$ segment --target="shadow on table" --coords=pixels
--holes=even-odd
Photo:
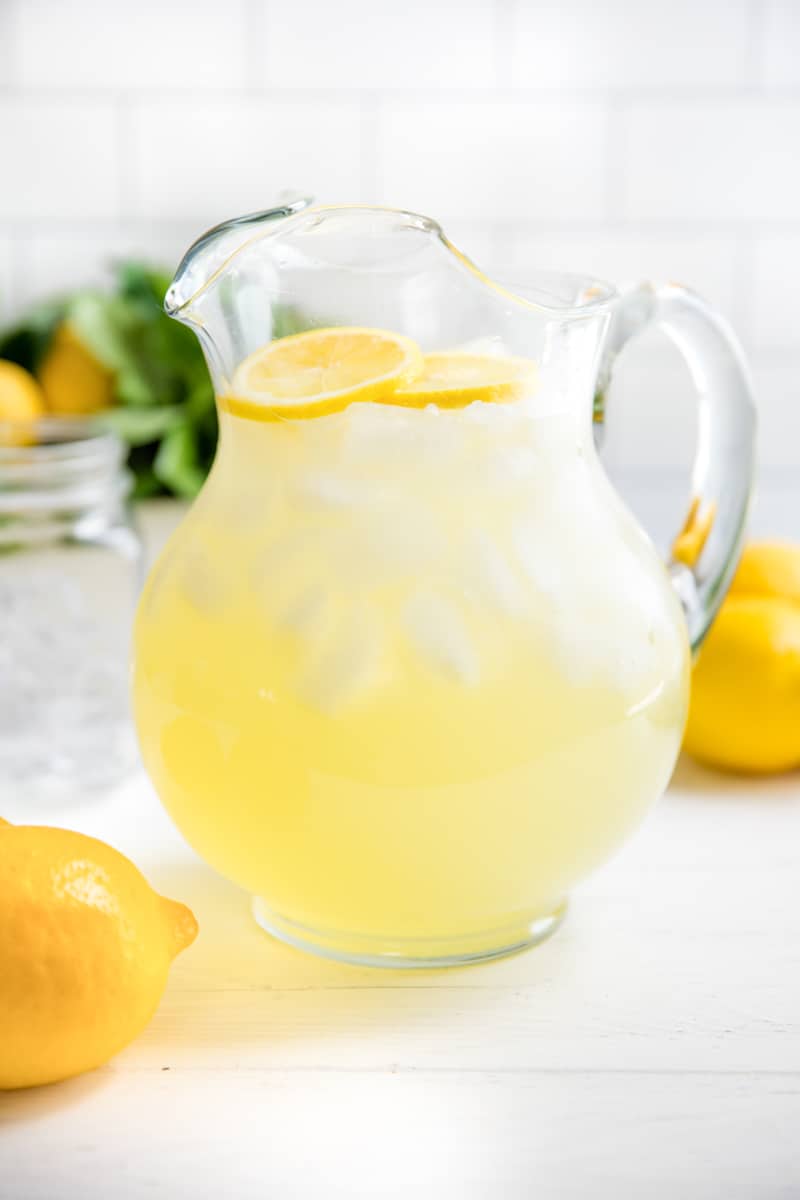
[[[63,1108],[74,1106],[91,1097],[98,1091],[111,1084],[115,1072],[108,1067],[101,1067],[96,1070],[68,1080],[44,1086],[0,1092],[0,1130],[15,1122],[27,1122],[45,1118]]]
[[[745,775],[708,768],[683,753],[679,759],[669,788],[712,795],[718,795],[726,800],[742,800],[751,803],[797,803],[800,799],[800,770],[774,775]]]

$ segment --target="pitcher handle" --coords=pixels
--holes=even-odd
[[[697,391],[699,405],[698,440],[692,475],[692,496],[685,521],[672,546],[667,566],[685,613],[693,652],[699,647],[723,599],[737,565],[743,539],[754,471],[756,417],[752,389],[741,346],[727,322],[699,296],[675,284],[655,287],[647,283],[622,295],[613,316],[595,404],[595,421],[603,422],[604,400],[615,358],[624,345],[647,327],[657,325],[680,350]]]

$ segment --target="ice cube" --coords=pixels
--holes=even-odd
[[[214,617],[220,614],[227,606],[229,598],[229,587],[221,569],[214,564],[211,553],[197,545],[184,553],[179,566],[181,587],[187,600],[197,610],[204,615]]]
[[[434,592],[418,590],[407,603],[404,612],[404,624],[413,646],[423,659],[426,665],[444,677],[466,685],[476,685],[480,677],[479,659],[465,624],[455,605]]]
[[[420,423],[412,421],[415,415],[401,408],[375,404],[355,404],[348,411],[348,421],[343,442],[343,456],[347,462],[380,468],[381,464],[407,454],[420,440],[421,434]]]
[[[285,574],[301,570],[304,564],[318,560],[324,540],[322,531],[316,525],[296,523],[289,527],[278,537],[267,543],[259,552],[253,564],[252,581],[258,591],[263,587],[270,587]]]
[[[430,405],[423,409],[416,409],[377,404],[352,405],[350,425],[343,443],[344,456],[348,463],[362,465],[380,478],[399,470],[403,471],[404,486],[408,486],[407,465],[419,469],[442,466],[458,452],[463,440],[460,418],[461,414],[453,414]]]
[[[248,534],[267,529],[274,518],[279,505],[281,490],[277,477],[273,475],[267,478],[261,477],[257,481],[220,495],[215,501],[215,514],[219,529],[225,538],[237,533]],[[242,475],[246,470],[253,471],[249,465],[245,462],[242,466]]]
[[[371,481],[362,478],[319,471],[306,474],[298,480],[293,490],[294,499],[302,505],[314,509],[354,509],[367,508],[375,504],[380,498],[384,490],[382,480]]]
[[[485,335],[460,343],[454,348],[457,353],[466,353],[501,358],[509,356],[509,349],[498,335]]]
[[[465,590],[470,594],[489,607],[510,615],[519,614],[524,610],[525,599],[520,581],[498,545],[484,530],[477,530],[469,537],[464,553],[464,566],[463,570]]]
[[[329,622],[331,607],[330,591],[322,580],[305,586],[300,586],[293,592],[284,593],[282,597],[278,591],[274,597],[272,607],[273,618],[278,626],[296,634],[309,638],[319,637],[323,634]]]
[[[269,620],[281,628],[307,636],[312,636],[323,632],[329,616],[330,602],[330,559],[334,542],[332,531],[327,544],[322,532],[315,528],[302,526],[293,528],[264,548],[254,564],[251,574],[251,581],[259,604]]]
[[[323,644],[311,654],[298,682],[298,694],[308,705],[328,715],[335,715],[362,699],[380,683],[383,652],[383,638],[377,619],[363,608],[352,609],[344,621],[334,628]]]
[[[512,531],[512,545],[518,564],[540,597],[555,602],[564,591],[564,558],[568,552],[566,548],[559,545],[557,533],[543,528],[537,529],[533,522],[517,522]],[[542,517],[542,523],[548,519]]]
[[[433,515],[424,506],[409,498],[366,510],[346,528],[342,529],[333,552],[332,564],[337,576],[343,583],[349,581],[360,590],[394,583],[429,570],[432,564],[443,561],[448,552],[447,540]]]
[[[513,487],[530,480],[535,479],[542,466],[541,458],[534,449],[528,446],[521,445],[507,448],[501,448],[490,454],[485,475],[488,483],[494,488],[504,488]]]

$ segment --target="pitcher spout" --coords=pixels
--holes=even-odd
[[[211,281],[229,259],[262,227],[301,212],[313,203],[313,197],[303,195],[286,199],[275,207],[243,215],[218,224],[207,231],[191,245],[182,258],[164,300],[164,308],[167,314],[189,324],[193,324],[192,301]]]

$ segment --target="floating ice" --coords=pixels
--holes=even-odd
[[[463,573],[467,592],[489,607],[511,616],[524,612],[525,598],[520,581],[499,546],[484,530],[476,530],[470,535],[465,548]]]
[[[441,466],[458,454],[466,431],[458,419],[461,415],[440,410],[431,405],[424,409],[413,409],[381,404],[358,404],[348,410],[348,424],[343,441],[342,452],[347,464],[360,465],[376,473],[382,479],[387,471],[391,474],[401,462],[405,480],[407,466]]]
[[[551,602],[556,601],[565,593],[564,572],[566,549],[559,546],[557,531],[538,528],[534,521],[518,521],[512,531],[512,546],[518,563],[539,596]]]
[[[360,589],[396,583],[410,576],[418,577],[429,573],[432,567],[443,560],[448,552],[448,543],[435,514],[410,498],[405,502],[395,502],[364,511],[350,527],[341,531],[334,564],[341,567],[342,582],[349,581]]]
[[[211,552],[206,552],[198,545],[189,550],[180,558],[179,567],[181,587],[188,602],[197,610],[205,615],[212,617],[219,615],[227,606],[229,598],[229,588],[225,577],[220,568],[215,566]]]
[[[323,633],[329,618],[331,584],[329,562],[334,539],[326,546],[324,535],[317,528],[302,526],[288,530],[262,550],[252,567],[251,580],[257,602],[267,618],[280,628],[310,637]]]
[[[356,404],[347,409],[347,423],[342,446],[343,456],[348,463],[380,468],[382,464],[404,457],[420,442],[425,424],[419,421],[419,415],[398,407],[373,404]]]
[[[362,609],[353,609],[343,624],[333,630],[322,646],[309,656],[310,660],[301,675],[298,686],[299,695],[307,704],[326,714],[333,715],[361,699],[379,683],[383,648],[381,633],[376,619]]]
[[[317,471],[308,473],[299,478],[293,490],[294,499],[309,508],[330,509],[358,509],[371,507],[381,498],[384,488],[381,479],[370,480],[332,472]]]
[[[478,657],[463,619],[454,605],[435,593],[419,590],[407,603],[404,614],[404,623],[412,645],[428,666],[439,674],[463,684],[476,685],[480,677],[480,666]]]
[[[485,476],[487,483],[494,488],[504,488],[513,487],[536,478],[543,468],[542,456],[529,446],[521,445],[498,449],[489,455],[486,467]]]
[[[454,349],[459,353],[468,353],[499,358],[508,357],[510,351],[499,335],[485,335],[458,344]]]
[[[318,637],[323,634],[329,622],[331,606],[330,591],[321,580],[311,584],[298,586],[294,592],[277,588],[271,606],[273,619],[279,627],[308,638]]]
[[[231,532],[251,535],[256,532],[268,529],[279,505],[281,490],[277,478],[273,475],[267,478],[260,477],[256,484],[241,484],[234,488],[220,489],[214,498],[213,517],[223,535],[228,536]],[[248,462],[241,466],[241,477],[245,479],[247,473],[254,474],[254,469]]]

